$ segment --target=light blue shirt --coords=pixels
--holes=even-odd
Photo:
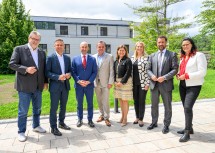
[[[34,61],[37,67],[38,68],[39,68],[38,63],[38,49],[37,47],[34,51],[33,49],[28,42],[28,46],[29,48]]]
[[[62,74],[65,74],[65,69],[64,56],[62,54],[62,56],[57,53],[57,52],[56,50],[56,54],[58,58],[60,65]]]
[[[97,59],[98,64],[97,62],[97,64],[100,69],[101,64],[103,60],[103,58],[105,54],[105,51],[100,57],[98,54]]]

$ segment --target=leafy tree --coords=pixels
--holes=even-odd
[[[212,40],[212,35],[206,35],[202,33],[199,34],[192,37],[195,42],[197,47],[199,51],[209,51],[211,50]]]
[[[215,1],[213,0],[206,0],[201,4],[203,4],[202,8],[204,9],[197,17],[198,22],[200,22],[203,26],[202,30],[200,31],[204,34],[211,34],[215,35],[215,19],[214,21],[215,17]]]
[[[186,17],[168,17],[167,14],[168,7],[175,4],[186,0],[143,0],[143,6],[137,7],[131,7],[131,6],[127,4],[130,8],[134,9],[134,13],[140,16],[143,20],[144,21],[139,24],[141,25],[132,25],[134,29],[138,32],[138,36],[134,38],[135,41],[139,40],[143,41],[146,45],[147,47],[147,51],[150,53],[156,51],[156,38],[160,35],[166,35],[169,39],[169,49],[170,49],[177,52],[180,47],[180,43],[182,39],[182,38],[186,36],[186,34],[181,34],[177,31],[180,29],[188,28],[192,25],[189,23],[179,23]]]
[[[198,22],[203,26],[201,30],[202,35],[206,35],[205,36],[210,38],[211,44],[210,48],[211,52],[211,56],[210,60],[208,64],[209,67],[215,69],[215,19],[215,1],[213,0],[206,0],[201,4],[203,4],[202,8],[204,9],[197,17]]]
[[[30,31],[32,31],[34,27],[34,23],[30,20],[29,12],[25,12],[25,8],[21,0],[3,0],[1,5],[0,8],[0,73],[2,74],[15,73],[7,67],[13,50],[15,46],[27,43],[28,39],[28,34],[29,36]]]

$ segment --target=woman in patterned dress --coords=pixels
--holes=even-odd
[[[121,110],[122,114],[121,121],[120,119],[121,126],[123,126],[127,125],[127,116],[129,108],[129,105],[128,100],[132,100],[133,99],[132,86],[132,80],[131,76],[132,68],[132,63],[129,57],[128,58],[128,53],[127,49],[124,45],[120,45],[117,49],[116,61],[114,63],[114,82],[115,80],[114,86],[115,84],[114,91],[114,95],[116,99],[117,97],[120,102]]]

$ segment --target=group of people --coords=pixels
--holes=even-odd
[[[81,54],[75,57],[71,61],[70,57],[64,54],[64,41],[60,39],[55,40],[54,44],[55,52],[46,58],[46,54],[38,48],[41,36],[37,31],[32,31],[29,35],[28,40],[28,44],[15,47],[9,63],[9,67],[16,71],[16,76],[15,87],[18,92],[19,97],[18,120],[18,140],[22,142],[27,140],[26,133],[27,115],[30,103],[32,100],[33,112],[33,131],[41,133],[47,132],[40,125],[40,120],[42,97],[42,93],[43,89],[47,89],[49,83],[50,101],[50,114],[49,118],[51,131],[54,135],[61,136],[62,134],[58,128],[66,130],[72,129],[64,123],[70,86],[69,79],[73,77],[76,95],[77,105],[77,114],[78,118],[77,127],[83,126],[83,100],[85,95],[87,103],[88,118],[88,125],[93,128],[95,125],[93,121],[93,96],[95,91],[100,114],[97,122],[104,121],[107,126],[111,126],[110,117],[110,107],[109,100],[110,88],[114,87],[114,96],[120,101],[121,113],[121,118],[119,121],[122,127],[127,125],[127,116],[129,109],[129,100],[134,100],[135,118],[133,124],[139,124],[140,128],[144,126],[145,103],[147,92],[150,88],[151,98],[151,109],[152,123],[146,128],[150,130],[157,127],[159,112],[160,95],[164,105],[164,126],[162,131],[164,135],[169,132],[169,127],[171,123],[172,113],[172,91],[174,88],[173,80],[174,76],[180,81],[179,86],[180,95],[184,110],[185,120],[185,128],[176,133],[183,134],[179,141],[184,143],[190,139],[190,134],[194,133],[192,121],[193,119],[193,107],[201,89],[207,69],[207,63],[204,53],[197,52],[197,48],[194,42],[191,38],[185,38],[182,42],[180,54],[180,62],[178,62],[177,54],[166,49],[167,45],[167,37],[161,35],[157,39],[157,43],[158,51],[150,55],[146,54],[144,42],[136,42],[134,54],[130,59],[125,45],[120,45],[117,49],[116,58],[115,62],[112,55],[105,52],[106,48],[105,41],[99,41],[96,46],[97,54],[93,55],[88,54],[88,43],[84,41],[80,45]],[[59,116],[57,122],[57,114],[59,104]]]

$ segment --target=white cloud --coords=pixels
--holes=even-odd
[[[57,1],[49,0],[22,0],[25,6],[26,11],[30,10],[30,14],[36,16],[49,16],[60,17],[83,18],[107,19],[119,20],[121,19],[126,20],[141,21],[140,17],[133,13],[133,10],[128,7],[125,3],[129,4],[132,6],[142,6],[144,0],[61,0]],[[198,14],[201,10],[201,2],[204,0],[185,0],[169,7],[168,10],[168,16],[182,16],[186,14],[187,18],[184,22],[194,22],[194,16]]]

